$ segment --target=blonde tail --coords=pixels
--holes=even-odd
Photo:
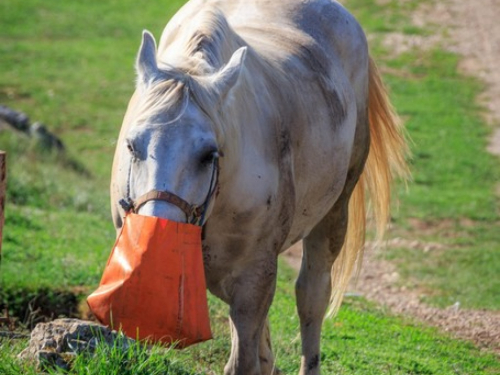
[[[329,315],[335,315],[341,304],[350,279],[353,273],[358,274],[362,261],[365,238],[366,224],[366,213],[367,197],[372,205],[378,241],[383,238],[390,216],[391,190],[394,177],[409,178],[409,170],[405,160],[409,152],[403,127],[390,102],[379,72],[371,57],[369,63],[369,102],[368,113],[370,136],[370,151],[363,172],[350,198],[347,231],[343,247],[332,269],[332,294]]]

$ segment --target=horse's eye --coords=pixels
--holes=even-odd
[[[136,158],[136,152],[134,148],[133,143],[129,140],[127,138],[126,142],[126,146],[128,151],[129,151],[133,158]]]
[[[201,164],[204,165],[210,164],[214,162],[214,160],[218,159],[220,155],[218,151],[216,150],[211,150],[205,153],[204,153],[200,161]]]

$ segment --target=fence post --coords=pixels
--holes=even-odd
[[[3,234],[4,218],[5,220],[4,211],[5,207],[6,191],[6,152],[0,150],[0,262],[1,260],[1,253]]]

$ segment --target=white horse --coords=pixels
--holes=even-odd
[[[204,226],[203,252],[207,284],[210,291],[229,304],[232,345],[230,358],[225,368],[225,374],[254,375],[277,373],[271,348],[267,315],[275,291],[278,255],[297,241],[304,240],[302,265],[296,285],[296,293],[302,340],[301,375],[320,373],[320,331],[329,303],[334,311],[338,308],[349,279],[362,252],[365,229],[365,193],[370,194],[379,231],[383,233],[389,214],[390,188],[393,175],[406,173],[405,156],[406,146],[402,132],[389,104],[378,73],[368,53],[365,35],[356,20],[337,2],[329,0],[191,0],[167,23],[157,50],[154,36],[145,31],[137,60],[137,88],[129,104],[121,130],[115,155],[111,187],[113,219],[117,230],[121,227],[126,210]]]

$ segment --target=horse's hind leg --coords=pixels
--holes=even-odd
[[[302,343],[302,359],[300,375],[320,375],[320,337],[323,319],[330,300],[331,290],[331,272],[332,266],[342,247],[347,229],[347,209],[348,199],[342,199],[344,193],[330,212],[313,230],[304,240],[304,245],[302,263],[296,286],[297,305],[300,319]]]

